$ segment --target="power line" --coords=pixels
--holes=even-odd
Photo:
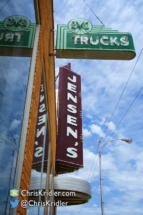
[[[143,47],[142,49],[133,68],[128,79],[122,92],[117,103],[111,116],[109,122],[108,120],[108,124],[106,124],[108,125],[111,120],[112,119],[115,112],[121,99],[126,88],[131,77],[138,62],[143,50]],[[113,136],[113,134],[114,134],[116,130],[119,126],[129,111],[135,101],[142,90],[143,89],[143,85],[132,102],[122,118],[121,119],[120,121],[113,132],[112,132],[111,136]],[[95,156],[95,157],[93,161],[91,169],[89,175],[90,176],[90,174],[92,169],[94,165],[95,162],[95,167],[94,169],[95,170],[91,172],[93,173],[91,176],[93,176],[93,175],[95,171],[97,165],[97,161],[96,160],[96,164],[95,161],[96,155]],[[107,126],[106,126],[106,130],[105,128],[104,133],[106,132],[107,128]],[[104,137],[102,136],[99,141],[100,142],[102,141],[100,140]],[[90,177],[89,176],[88,178],[88,182],[89,180]],[[82,209],[82,207],[79,212],[80,213]],[[97,149],[98,151],[98,148]],[[97,151],[96,152],[97,154]]]
[[[93,175],[97,165],[97,161],[99,160],[95,158],[98,158],[98,156],[96,155],[98,151],[99,148],[99,145],[97,145],[97,149],[96,149],[96,152],[94,157],[94,159],[92,163],[90,171],[88,176],[88,180],[87,181],[90,182],[90,175],[92,173],[91,178],[92,178]],[[75,214],[75,212],[77,212],[78,206],[76,208],[74,211],[70,213],[70,215]],[[81,206],[80,210],[78,211],[78,214],[81,212],[83,206]],[[94,167],[93,171],[92,171],[92,168]],[[94,167],[94,163],[95,163],[95,167]],[[95,160],[96,159],[96,160]],[[95,162],[96,161],[96,162]]]
[[[91,178],[90,183],[93,177],[94,177],[94,173],[96,170],[97,165],[98,161],[98,154],[96,157],[96,160],[93,171],[92,172]]]
[[[92,9],[85,1],[86,0],[83,0],[84,2],[92,12],[100,22],[104,27],[104,25],[103,23],[100,19],[95,13]]]
[[[8,4],[10,0],[9,0],[4,4],[6,5],[2,6],[2,8],[0,10],[1,12],[3,8]]]
[[[16,141],[16,140],[13,135],[10,131],[9,128],[2,117],[1,118],[1,114],[0,117],[4,124],[7,129],[11,135],[14,141],[15,143]]]
[[[142,48],[138,57],[132,70],[126,83],[122,92],[116,105],[114,109],[108,122],[107,122],[105,130],[102,132],[105,133],[107,129],[109,124],[111,121],[116,110],[123,95],[127,86],[132,75],[138,62],[141,55],[143,51],[143,48]],[[100,138],[100,142],[102,140],[103,136]]]
[[[95,155],[94,160],[95,162],[95,158],[97,158],[95,163],[95,166],[92,172],[91,178],[91,180],[94,175],[94,173],[96,169],[98,161],[98,155],[97,157],[95,153]],[[83,209],[83,204],[78,212],[78,214],[80,214],[82,209]],[[97,152],[99,149],[99,144],[96,152],[97,154]],[[90,182],[89,177],[88,178],[88,182]],[[93,168],[94,165],[92,165]],[[91,167],[91,169],[90,172],[92,169]],[[93,164],[94,164],[94,163],[93,161]]]
[[[143,89],[143,85],[141,88],[134,99],[129,107],[123,116],[118,124],[115,129],[111,134],[112,137],[113,135],[123,120],[129,111],[135,101],[142,90]]]
[[[4,124],[7,129],[11,135],[15,143],[16,143],[16,140],[13,135],[10,131],[4,120],[1,116],[0,114],[0,117]],[[0,13],[4,7],[11,1],[9,0],[2,6],[1,10],[0,8]]]
[[[90,174],[93,173],[95,172],[93,171],[92,170],[92,169],[94,165],[94,162],[95,164],[95,167],[96,167],[97,162],[97,160],[94,159],[99,158],[97,156],[98,148],[99,150],[99,146],[98,144],[96,151],[93,162],[92,163],[91,167],[88,178],[89,183],[91,178],[92,178],[93,174],[92,174],[90,179]],[[96,163],[95,163],[95,160],[96,162]],[[95,170],[96,168],[94,168]]]
[[[59,75],[59,73],[56,77],[55,75],[55,81],[58,79]]]

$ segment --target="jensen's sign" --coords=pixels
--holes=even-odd
[[[46,122],[47,118],[46,116],[47,114],[46,104],[44,88],[44,83],[43,78],[42,76],[40,91],[39,105],[37,121],[36,131],[34,148],[33,161],[32,165],[32,169],[34,169],[40,172],[41,172],[42,162],[42,158],[44,152],[43,171],[46,172],[47,170],[48,150],[49,141],[48,126]]]
[[[135,51],[132,35],[129,33],[123,33],[116,31],[118,30],[113,30],[109,28],[105,28],[104,26],[92,26],[92,25],[88,20],[82,19],[74,19],[76,20],[71,20],[68,25],[58,25],[57,28],[57,34],[56,53],[56,57],[59,58],[67,58],[100,59],[124,60],[128,60],[132,59],[136,56]]]
[[[79,75],[73,72],[67,68],[65,67],[60,67],[59,80],[59,102],[58,125],[58,129],[57,146],[56,167],[56,171],[58,174],[62,173],[71,172],[80,168],[83,167],[83,157],[82,134],[82,126],[81,103],[81,79]]]
[[[0,55],[5,56],[31,56],[32,52],[34,37],[36,24],[31,24],[30,20],[23,16],[19,16],[17,15],[15,16],[11,16],[5,19],[4,22],[0,22]]]

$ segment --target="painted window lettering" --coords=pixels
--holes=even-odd
[[[9,33],[0,33],[0,40],[12,42],[15,41],[16,42],[20,42],[21,41],[21,37],[25,34],[21,33],[18,33],[20,32],[12,33],[13,32]]]
[[[35,145],[36,145],[34,155],[36,157],[41,157],[43,152],[43,146],[39,146],[39,139],[42,135],[44,139],[45,131],[46,115],[45,111],[46,111],[44,99],[44,95],[42,93],[44,91],[43,86],[43,84],[41,84],[41,92],[40,98],[39,113],[41,113],[43,114],[38,117],[37,126],[36,138]]]

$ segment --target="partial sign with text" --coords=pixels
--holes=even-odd
[[[65,67],[60,67],[59,78],[59,102],[58,125],[57,148],[56,167],[56,171],[58,174],[67,172],[71,172],[80,168],[83,167],[83,156],[82,133],[82,123],[81,100],[81,79],[80,75],[77,74],[69,69]]]

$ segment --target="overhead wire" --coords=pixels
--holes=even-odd
[[[1,114],[0,117],[3,122],[3,123],[7,129],[14,141],[15,144],[16,142],[16,140],[11,132],[9,128],[2,117],[1,118]]]
[[[102,132],[105,133],[108,127],[108,126],[112,119],[116,110],[123,95],[128,84],[133,73],[138,62],[143,51],[143,48],[142,48],[137,59],[133,68],[125,85],[121,94],[115,107],[108,122],[107,122],[105,130]],[[99,141],[101,142],[101,141],[103,137],[102,135]]]
[[[2,7],[0,10],[0,13],[4,7],[8,4],[10,0],[8,0]]]
[[[97,165],[98,158],[97,153],[99,149],[99,143],[97,146],[96,152],[94,156],[94,159],[92,163],[90,171],[88,176],[88,180],[86,180],[90,183],[91,182],[90,179],[92,179],[93,176],[96,169]],[[75,211],[77,211],[78,205],[74,211],[70,213],[70,215],[75,214]],[[82,209],[83,206],[83,204],[78,212],[79,215]],[[92,174],[90,178],[90,176],[91,172]],[[94,166],[94,162],[95,163],[95,167]],[[93,169],[93,168],[93,167],[95,168]],[[92,168],[93,170],[92,172]]]
[[[55,80],[56,82],[59,76],[59,72],[58,75],[55,76]]]
[[[92,175],[93,177],[93,172],[95,171],[92,171],[92,170],[94,166],[94,162],[96,167],[97,161],[96,157],[97,158],[98,158],[97,155],[98,150],[99,146],[98,144],[96,151],[93,162],[92,163],[90,171],[88,177],[88,181],[89,183],[91,178],[92,180],[92,176],[90,179],[90,174],[92,173],[91,177]],[[96,160],[95,161],[95,159],[96,159]],[[95,164],[95,162],[96,162],[96,163]],[[95,169],[95,168],[94,167],[94,169]]]
[[[142,49],[137,60],[133,69],[129,77],[123,90],[121,94],[117,103],[108,123],[109,124],[112,119],[115,112],[122,97],[125,90],[130,79],[135,68],[141,54],[143,50],[143,49]],[[121,119],[117,126],[116,127],[116,128],[111,135],[113,135],[114,134],[116,130],[119,126],[129,111],[135,101],[142,90],[143,88],[143,86],[142,86],[138,93],[129,107],[124,115]],[[104,26],[103,22],[100,19],[89,6],[85,1],[86,0],[83,0],[84,2],[93,13],[103,26]],[[13,135],[10,131],[8,127],[1,116],[0,117],[7,128],[12,137],[13,137],[13,138],[15,142],[15,139]],[[3,8],[8,4],[10,0],[8,0],[5,4],[0,10],[1,12]],[[93,162],[92,165],[91,169],[92,171],[92,167],[93,168],[96,156],[96,155],[95,153],[95,157]],[[88,178],[89,181],[91,171],[90,171]],[[56,79],[59,77],[57,76],[54,78]],[[106,129],[104,132],[105,133],[107,129],[107,126]],[[98,148],[97,147],[96,153],[97,153]],[[97,165],[97,162],[96,163]],[[94,171],[93,172],[94,174]]]
[[[94,175],[97,166],[97,163],[98,163],[98,156],[95,154],[95,156],[92,164],[92,166],[90,171],[92,170],[93,167],[94,167],[93,171],[92,171],[91,180],[92,180],[92,178]],[[79,215],[81,212],[83,205],[81,206],[80,210],[78,212]],[[90,183],[92,182],[89,180],[89,177],[88,177],[88,181]],[[96,164],[94,165],[94,163]],[[91,185],[92,188],[92,185]],[[96,160],[95,160],[96,159]],[[94,166],[95,166],[95,167]]]
[[[95,156],[94,155],[94,160],[92,164],[92,166],[90,172],[92,169],[92,168],[94,165],[93,165],[95,161],[95,165],[95,166],[92,172],[91,179],[92,181],[92,178],[94,175],[97,165],[97,164],[99,160],[98,158],[99,158],[97,154],[97,153],[99,149],[99,143],[98,145]],[[80,214],[83,207],[83,204],[78,212],[78,214]],[[88,182],[91,183],[90,179],[89,181],[89,176],[88,178]],[[95,159],[96,159],[97,160],[95,160]],[[91,186],[92,188],[92,185]]]
[[[104,26],[103,22],[101,20],[95,13],[92,9],[85,1],[86,0],[83,0],[83,1],[92,12],[95,16],[100,22],[103,26]]]
[[[102,25],[100,31],[102,30],[103,26],[105,26],[103,22],[101,20],[92,9],[87,3],[85,0],[83,0],[83,1],[86,5],[91,11],[99,21]],[[93,168],[96,156],[96,155],[95,153],[95,157],[92,164],[91,169],[89,173],[88,180],[88,182],[90,178],[90,174],[92,169]],[[97,147],[96,154],[98,150],[98,148],[99,144]],[[99,31],[98,33],[100,33]]]
[[[122,92],[114,109],[108,122],[107,123],[106,127],[103,133],[105,133],[108,127],[108,126],[112,119],[118,106],[123,95],[128,84],[133,73],[138,62],[143,50],[143,47],[142,49],[133,68],[126,83]],[[137,98],[143,88],[142,86],[140,90],[131,104],[124,115],[121,119],[117,126],[116,125],[116,129],[113,131],[112,135],[113,135],[115,131],[119,126],[129,111],[131,107]],[[91,181],[89,180],[90,176],[91,172],[92,172],[92,177],[96,168],[97,162],[96,160],[96,164],[95,161],[96,157],[96,153],[91,167],[90,173],[89,171],[88,181]],[[104,24],[101,20],[95,13],[91,8],[86,2],[85,0],[82,1],[85,3],[95,16],[100,22],[103,26],[102,27],[103,29]],[[95,162],[95,168],[93,172],[92,170],[94,165]],[[102,136],[99,141],[100,143],[101,141],[103,137],[104,136]],[[81,211],[82,209],[82,207],[78,213],[78,215]],[[97,149],[98,151],[98,148]],[[97,154],[97,151],[96,152]]]
[[[108,122],[107,127],[109,123],[113,117],[113,116],[115,112],[122,97],[125,90],[132,75],[138,62],[141,55],[143,51],[143,48],[142,48],[139,55],[133,68],[128,79],[122,92],[116,105],[112,114],[111,115],[110,120]],[[110,136],[114,136],[113,135],[123,120],[127,114],[137,98],[143,89],[143,86],[142,86],[139,91],[135,97],[127,110],[117,125],[115,129]],[[100,143],[103,137],[101,137],[99,141]],[[106,132],[107,128],[106,126],[106,130],[105,128],[104,133]],[[96,167],[97,163],[96,163],[95,168],[96,170]],[[93,164],[92,166],[91,170],[93,168]],[[94,175],[94,170],[93,173]],[[94,160],[95,162],[95,159]],[[80,211],[81,213],[81,210]]]
[[[98,156],[97,156],[97,152],[98,152],[99,145],[97,146],[96,152],[94,157],[94,159],[91,166],[91,168],[89,173],[87,181],[90,183],[90,174],[91,174],[91,172],[92,172],[92,175],[91,176],[93,176],[95,170],[95,168],[94,168],[94,171],[92,171],[92,168],[93,168],[94,164],[95,163],[95,167],[97,166]],[[70,213],[70,215],[75,214],[76,211],[77,211],[78,205],[74,211]],[[78,214],[81,212],[83,206],[81,206],[80,210],[78,211]],[[95,162],[96,161],[96,163]],[[91,177],[91,178],[93,178]],[[97,159],[96,159],[97,158]],[[95,159],[96,159],[96,160]]]
[[[4,120],[1,116],[0,114],[0,117],[4,124],[7,129],[11,135],[14,141],[15,144],[16,142],[16,140],[13,135],[10,131]],[[9,0],[0,8],[0,13],[6,5],[11,1]]]
[[[134,99],[125,113],[117,125],[115,129],[111,134],[110,136],[114,136],[113,135],[123,120],[129,111],[132,106],[139,95],[143,88],[143,86],[142,86],[137,94]]]
[[[132,75],[136,66],[141,55],[143,50],[143,47],[142,49],[133,68],[128,79],[122,92],[116,105],[107,124],[106,128],[103,133],[105,133],[108,127],[107,127],[108,125],[111,121],[116,110],[123,95],[125,90]],[[122,121],[125,117],[131,107],[137,98],[143,88],[143,87],[142,87],[131,104],[126,112],[120,121],[116,128],[112,134],[113,136],[113,134]],[[85,0],[83,0],[83,1],[92,12],[99,21],[103,26],[102,26],[101,30],[103,27],[104,26],[105,26],[103,22],[101,20],[95,13],[91,8],[86,2]],[[95,163],[96,153],[95,155],[91,168],[88,178],[88,182],[90,177],[91,171],[93,172],[94,175],[94,171],[92,171],[93,165],[94,167],[94,162],[95,164],[95,168],[96,170],[97,160],[96,163]],[[103,137],[104,136],[102,136],[99,141],[100,143],[101,141]],[[99,144],[98,147],[96,151],[97,154],[97,151],[99,147]],[[81,208],[79,212],[77,213],[80,213],[82,208]],[[75,212],[70,213],[72,214]]]
[[[143,48],[142,48],[138,57],[132,70],[127,81],[123,90],[115,107],[113,113],[112,113],[109,121],[108,122],[107,126],[108,126],[108,125],[113,117],[114,114],[116,110],[123,95],[127,86],[134,71],[136,66],[143,51]],[[115,129],[110,136],[114,136],[113,135],[123,120],[129,111],[132,106],[139,95],[143,88],[143,86],[142,86],[134,99],[127,110],[124,115],[121,119],[117,125]],[[95,171],[98,159],[96,160],[96,164],[95,161],[96,155],[95,153],[95,157],[92,164],[90,172],[88,177],[88,181],[91,181],[89,180],[90,176],[90,175],[92,171],[92,176],[93,176]],[[94,165],[94,163],[95,163],[95,167],[93,172],[92,169]],[[104,136],[102,136],[99,141],[100,143],[101,141],[103,137]],[[108,127],[107,127],[106,128],[103,133],[105,133]],[[82,207],[78,213],[78,215],[81,211],[82,209]],[[96,154],[99,147],[99,144],[97,149],[96,152]]]
[[[102,24],[102,26],[101,28],[100,31],[102,30],[103,26],[105,26],[104,24],[101,20],[87,3],[85,0],[82,1],[86,4],[87,7],[87,6],[99,21]],[[92,170],[94,165],[94,163],[97,164],[97,161],[95,160],[96,159],[96,154],[97,154],[98,148],[99,145],[97,146],[97,150],[96,150],[95,157],[94,157],[94,160],[93,159],[92,165],[89,173],[89,172],[88,181],[90,181],[90,175],[92,173]],[[99,31],[98,33],[100,33]],[[96,161],[96,163],[95,162]],[[98,157],[97,157],[98,158]],[[95,166],[96,166],[96,165]],[[94,172],[94,171],[93,171]],[[92,175],[91,175],[92,176]],[[92,177],[91,178],[92,178]]]

